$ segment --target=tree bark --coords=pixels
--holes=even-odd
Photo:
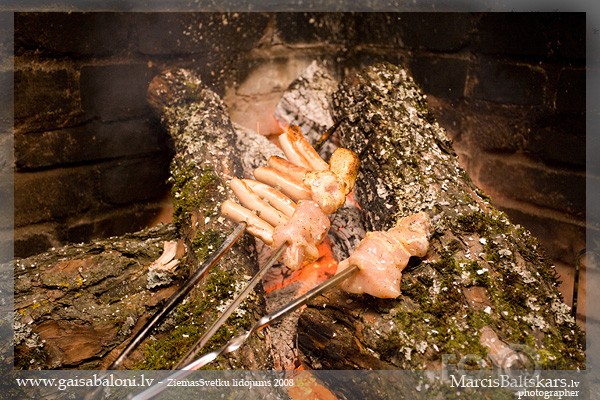
[[[171,165],[171,177],[174,211],[174,221],[180,237],[186,242],[187,252],[184,271],[193,271],[209,255],[214,252],[235,226],[220,216],[220,204],[233,194],[225,182],[242,173],[241,156],[236,146],[237,136],[224,105],[219,96],[203,84],[199,76],[191,71],[179,69],[166,71],[153,79],[148,88],[148,101],[172,139],[175,152]],[[177,320],[174,327],[152,341],[145,350],[145,361],[141,366],[148,369],[165,369],[172,368],[200,336],[220,314],[227,304],[245,285],[258,269],[253,239],[245,235],[225,255],[200,286],[174,312]],[[202,351],[208,351],[221,347],[230,337],[248,330],[265,311],[263,292],[258,288],[246,299]],[[212,364],[219,369],[239,368],[248,369],[270,368],[271,362],[269,349],[264,336],[255,334],[241,350]]]
[[[524,229],[511,223],[505,215],[491,206],[487,197],[476,188],[462,169],[443,130],[428,111],[425,98],[405,70],[387,63],[370,67],[345,80],[334,95],[333,111],[342,145],[357,152],[361,159],[361,169],[354,192],[369,230],[388,230],[399,218],[421,211],[428,212],[434,227],[429,252],[423,260],[411,262],[404,272],[401,285],[403,295],[392,301],[348,294],[336,289],[314,300],[299,319],[299,345],[307,364],[313,368],[336,369],[434,369],[442,367],[442,357],[455,364],[462,360],[478,361],[479,367],[489,368],[493,366],[505,368],[533,365],[550,369],[584,369],[583,336],[557,290],[556,273],[539,249],[535,239]]]
[[[31,257],[15,261],[14,329],[15,351],[15,368],[22,369],[101,369],[107,366],[105,357],[141,327],[161,302],[175,290],[176,285],[165,286],[151,290],[147,289],[147,267],[162,254],[164,241],[175,239],[176,233],[173,225],[159,227],[120,237],[94,241],[87,244],[72,245]]]
[[[224,182],[233,176],[241,176],[240,156],[235,147],[236,136],[224,106],[219,97],[203,85],[199,77],[188,71],[177,70],[166,72],[155,78],[149,87],[148,100],[171,137],[175,152],[171,167],[171,173],[174,207],[174,225],[157,230],[144,231],[138,234],[103,240],[80,246],[70,246],[39,256],[17,261],[15,293],[16,367],[27,369],[87,368],[105,369],[136,332],[167,298],[171,296],[204,259],[216,249],[233,229],[233,225],[219,216],[221,202],[232,194]],[[246,235],[232,248],[209,274],[167,318],[125,363],[127,369],[171,369],[190,347],[218,316],[220,312],[256,271],[257,265],[253,239]],[[260,289],[256,289],[205,347],[204,352],[220,347],[231,337],[246,330],[265,313],[264,297]],[[244,347],[232,355],[219,358],[212,366],[218,369],[270,369],[272,361],[264,335],[254,335]],[[178,255],[180,264],[172,270],[153,270],[148,268],[161,254],[165,240],[178,240],[185,244],[185,256]]]

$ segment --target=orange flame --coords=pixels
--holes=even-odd
[[[288,276],[284,276],[281,280],[275,280],[263,281],[263,287],[266,293],[281,289],[295,282],[301,282],[301,286],[296,295],[300,295],[326,280],[336,273],[338,263],[332,251],[328,240],[326,240],[318,245],[319,255],[318,259],[311,263],[305,265]]]
[[[313,287],[323,282],[336,273],[338,264],[338,261],[334,255],[329,240],[326,238],[322,243],[317,246],[319,252],[319,256],[317,260],[304,266],[298,270],[294,271],[291,275],[282,277],[282,280],[267,280],[263,279],[263,287],[266,293],[281,289],[294,282],[302,282],[301,288],[296,295],[301,295],[309,290]],[[354,191],[351,191],[346,198],[348,202],[360,209],[359,205],[354,198]]]

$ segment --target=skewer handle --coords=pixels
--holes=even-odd
[[[192,362],[194,358],[198,353],[207,343],[235,310],[251,292],[269,269],[273,266],[282,255],[287,247],[287,244],[281,244],[272,255],[267,262],[249,282],[242,292],[232,301],[224,312],[198,340],[181,360],[174,369],[179,369]]]
[[[307,303],[313,298],[348,278],[360,269],[355,265],[351,265],[350,267],[307,292],[278,310],[264,316],[248,331],[231,339],[227,344],[220,349],[206,354],[197,360],[183,368],[183,370],[196,370],[201,368],[221,355],[237,350],[249,337],[253,333],[280,319],[286,315],[296,310]]]
[[[112,364],[107,368],[110,370],[116,370],[120,368],[125,360],[143,341],[148,335],[172,310],[193,289],[197,283],[205,277],[211,269],[223,256],[239,239],[243,234],[247,224],[242,222],[237,225],[235,229],[226,239],[223,243],[196,271],[185,283],[182,287],[170,297],[164,307],[160,310],[146,323]]]
[[[351,265],[350,267],[319,285],[275,312],[265,315],[248,331],[231,339],[227,344],[220,349],[206,354],[201,357],[170,376],[169,379],[179,380],[185,378],[193,371],[201,368],[213,361],[219,356],[236,350],[244,344],[251,334],[282,318],[284,316],[296,310],[313,298],[348,278],[360,269],[355,265]],[[163,391],[166,387],[167,378],[159,383],[153,386],[133,397],[129,397],[130,400],[146,400],[151,399]]]

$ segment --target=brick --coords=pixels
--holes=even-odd
[[[106,163],[93,166],[84,166],[15,174],[14,202],[15,206],[15,226],[19,227],[47,221],[61,221],[66,218],[85,213],[93,213],[108,209],[114,205],[121,205],[150,200],[163,196],[168,189],[166,183],[168,176],[168,157],[162,154],[150,157]]]
[[[468,42],[472,24],[471,15],[462,13],[358,13],[356,17],[356,43],[390,47],[398,47],[412,49],[424,49],[436,51],[455,51],[465,46]]]
[[[151,55],[202,54],[204,64],[212,58],[218,57],[222,60],[229,59],[252,48],[261,38],[267,25],[269,18],[266,14],[258,13],[146,13],[136,15],[136,35],[137,47],[141,53]]]
[[[52,247],[63,245],[58,239],[59,234],[56,229],[56,225],[52,224],[39,224],[15,229],[14,234],[14,256],[16,257],[23,258],[38,254],[48,250]]]
[[[472,30],[472,18],[470,14],[462,13],[403,13],[399,19],[402,34],[401,40],[404,46],[413,49],[426,49],[436,51],[455,51],[467,45],[469,41],[469,35]]]
[[[113,163],[102,171],[100,179],[100,188],[103,200],[108,203],[119,205],[150,200],[155,199],[163,195],[167,190],[166,182],[169,176],[169,158],[163,154],[157,154],[153,156],[122,161],[118,161]]]
[[[558,13],[554,22],[555,25],[550,29],[556,33],[556,53],[558,57],[583,61],[586,59],[586,14],[582,12],[571,12],[567,13]]]
[[[441,57],[414,57],[410,63],[410,69],[415,80],[427,94],[453,99],[462,98],[464,95],[464,90],[469,62],[461,59]]]
[[[152,204],[148,206],[138,206],[115,209],[106,213],[83,217],[71,222],[65,229],[64,241],[73,243],[86,242],[91,240],[104,237],[117,236],[140,230],[148,226],[156,217],[161,212],[160,205]]]
[[[521,225],[530,231],[540,242],[546,254],[555,260],[559,260],[574,265],[577,255],[577,253],[585,247],[585,239],[586,231],[584,227],[585,221],[574,219],[570,222],[563,220],[559,220],[550,215],[541,212],[537,214],[520,210],[514,205],[511,207],[506,207],[501,204],[496,204],[502,211],[506,212],[512,222]]]
[[[15,223],[17,227],[40,222],[59,219],[85,211],[97,203],[98,194],[97,187],[97,173],[93,168],[83,167],[43,171],[34,173],[15,173],[14,187]]]
[[[544,162],[551,164],[564,165],[578,168],[584,170],[586,163],[586,121],[584,115],[561,115],[547,118],[539,121],[537,125],[532,130],[527,141],[527,145],[526,150],[534,155]]]
[[[149,111],[146,100],[146,93],[148,85],[152,77],[151,71],[147,64],[119,64],[117,65],[92,65],[82,67],[80,83],[81,87],[81,100],[86,115],[91,118],[99,118],[104,121],[112,121],[120,119],[137,117],[146,115]]]
[[[353,44],[359,44],[374,45],[386,47],[402,47],[402,41],[402,13],[379,13],[357,13],[355,16],[355,35],[349,36]]]
[[[397,65],[408,65],[410,60],[408,58],[403,52],[377,49],[372,47],[361,47],[352,49],[346,54],[344,54],[343,62],[344,70],[343,75],[348,76],[357,72],[367,66],[377,63],[388,62]]]
[[[475,155],[481,151],[492,152],[514,153],[522,150],[529,130],[532,111],[529,107],[498,105],[493,103],[477,101],[478,102],[470,102],[459,110],[461,121],[461,139],[467,143],[470,148],[470,152]]]
[[[129,49],[129,41],[130,19],[127,14],[99,12],[87,13],[69,13],[57,12],[53,13],[15,13],[15,55],[33,51],[39,54],[52,55],[67,55],[75,57],[90,56],[104,56],[123,52]]]
[[[552,13],[510,13],[490,13],[482,14],[476,26],[476,35],[477,39],[475,49],[483,54],[493,54],[526,57],[545,57],[550,55],[553,43],[552,30],[547,27],[554,17]]]
[[[490,194],[499,193],[506,197],[570,214],[580,217],[586,213],[586,182],[584,174],[546,168],[544,166],[516,164],[506,160],[493,159],[491,160],[480,160],[479,181]]]
[[[520,105],[541,105],[544,100],[544,89],[546,82],[546,76],[540,69],[533,67],[502,62],[491,60],[485,60],[473,66],[474,72],[472,79],[474,84],[471,90],[471,96],[477,99],[486,100],[493,102]]]
[[[36,131],[60,128],[76,122],[82,117],[79,93],[78,75],[75,70],[61,69],[20,69],[20,62],[15,62],[16,70],[14,74],[14,112],[15,130],[20,131]]]
[[[444,98],[440,98],[433,96],[428,96],[427,99],[429,109],[434,115],[438,123],[445,129],[447,134],[451,140],[458,140],[462,132],[461,123],[463,105],[461,102]]]
[[[583,69],[565,69],[561,71],[557,87],[556,100],[556,110],[559,112],[567,112],[586,113],[586,71]]]
[[[166,137],[162,130],[154,123],[146,119],[133,120],[104,123],[97,121],[74,128],[57,130],[48,132],[20,134],[15,136],[15,164],[20,170],[55,166],[65,164],[116,158],[157,152],[166,147]]]
[[[350,43],[356,36],[354,28],[355,21],[351,14],[337,13],[318,13],[305,12],[301,13],[275,13],[276,20],[275,25],[277,35],[284,43],[293,44],[305,43],[334,44]]]
[[[492,13],[482,14],[477,25],[475,50],[484,54],[506,55],[522,58],[560,58],[584,61],[586,57],[586,21],[585,13],[569,13]]]
[[[518,124],[520,122],[502,116],[492,115],[487,115],[475,113],[463,116],[461,123],[461,140],[467,140],[470,146],[470,153],[475,154],[481,151],[496,151],[509,152],[513,153],[519,151],[523,146],[524,139],[523,136],[524,128]]]

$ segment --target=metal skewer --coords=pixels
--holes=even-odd
[[[243,345],[252,333],[260,330],[304,305],[313,298],[348,278],[360,269],[355,265],[351,265],[350,267],[332,277],[286,305],[278,310],[264,316],[248,331],[231,339],[228,343],[218,350],[205,354],[185,367],[133,397],[128,398],[132,400],[146,400],[151,399],[166,389],[168,382],[184,379],[193,371],[203,367],[214,360],[221,355],[235,351]]]
[[[106,370],[118,370],[126,359],[143,341],[154,328],[184,299],[200,280],[204,278],[210,270],[237,241],[243,234],[247,226],[246,222],[240,222],[224,242],[196,271],[184,284],[180,289],[169,298],[163,308],[156,312],[153,316],[132,339],[127,346]],[[281,256],[287,247],[284,243],[275,252],[267,262],[251,280],[246,287],[228,307],[224,313],[213,324],[194,345],[177,365],[176,368],[187,363],[199,352],[233,312],[249,294],[264,275]],[[314,148],[318,151],[329,138],[338,126],[339,122],[328,129],[315,144]],[[85,396],[86,400],[95,398],[104,389],[100,387]],[[254,331],[263,327],[259,327],[248,332],[248,336]],[[287,311],[291,312],[301,305]],[[276,319],[269,320],[264,326]],[[276,318],[282,318],[285,312]],[[102,378],[108,375],[107,371]],[[329,286],[321,289],[326,290]],[[246,340],[245,338],[238,347]]]
[[[313,145],[313,147],[315,150],[319,151],[324,144],[326,142],[327,142],[343,120],[340,120],[330,127],[317,139]]]
[[[236,227],[233,232],[229,235],[221,246],[207,259],[204,262],[184,284],[183,287],[173,294],[167,301],[163,308],[158,311],[146,323],[112,364],[107,368],[110,370],[115,370],[119,369],[124,361],[143,341],[152,330],[157,325],[162,321],[177,304],[181,302],[186,295],[196,286],[196,284],[206,276],[210,270],[237,241],[243,234],[247,223],[241,222]]]
[[[192,361],[197,354],[206,344],[226,321],[228,318],[234,311],[251,292],[269,269],[273,266],[282,255],[288,245],[284,244],[279,246],[263,267],[257,272],[244,289],[229,305],[223,313],[200,338],[174,368],[175,369],[180,369]]]
[[[160,310],[147,322],[126,347],[108,369],[113,370],[119,369],[124,361],[141,343],[158,323],[160,323],[168,314],[193,288],[199,281],[205,277],[210,270],[237,241],[242,235],[248,224],[240,222],[235,229],[228,237],[218,250],[209,257],[203,264],[185,283],[183,287],[170,297],[164,307]],[[226,310],[227,317],[222,317],[208,330],[212,333],[205,333],[201,339],[197,342],[184,358],[184,361],[188,356],[193,357],[190,353],[198,347],[202,347],[218,329],[258,282],[267,270],[259,271],[260,277],[254,277],[251,281],[252,287],[247,288],[248,292],[244,291],[244,295],[234,301],[237,305],[230,309]],[[317,150],[328,140],[339,124],[339,122],[328,129],[313,147]],[[283,245],[275,251],[281,256]],[[267,262],[268,268],[279,258]],[[199,341],[203,341],[202,345]]]
[[[180,369],[187,364],[191,362],[196,355],[208,342],[212,337],[241,303],[250,293],[266,273],[281,256],[288,245],[282,244],[275,252],[267,262],[250,281],[246,287],[232,302],[225,311],[197,341],[186,354],[177,364],[173,369]],[[319,139],[314,143],[313,148],[318,151],[331,136],[340,124],[338,122],[325,131]]]
[[[114,362],[106,370],[118,370],[122,365],[126,358],[138,347],[148,335],[196,285],[201,280],[209,273],[211,269],[242,236],[247,225],[245,222],[240,222],[223,243],[196,271],[185,283],[182,288],[172,295],[167,301],[164,307],[158,311],[152,317],[133,338],[126,348],[122,351]],[[266,272],[281,256],[287,246],[284,244],[278,248],[265,265],[255,276],[224,313],[202,337],[203,342],[195,344],[193,349],[188,354],[195,348],[195,353],[189,356],[191,358],[199,351],[214,334],[227,318],[256,285],[260,279]],[[85,396],[86,400],[95,399],[104,388],[100,387]],[[104,378],[109,374],[106,373],[100,377]]]

